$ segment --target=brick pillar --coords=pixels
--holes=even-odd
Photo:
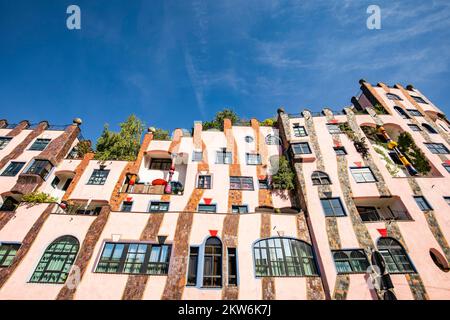
[[[50,161],[55,166],[61,162],[68,153],[73,143],[78,136],[80,132],[80,128],[77,124],[73,124],[66,127],[65,131],[56,138],[52,140],[49,144],[35,159],[42,159]]]
[[[9,137],[14,137],[21,133],[24,129],[27,129],[30,125],[28,121],[27,120],[23,120],[14,128],[8,133],[5,135]],[[47,127],[48,125],[49,124],[45,121],[44,121],[40,123],[47,123]]]
[[[2,168],[10,161],[20,156],[28,145],[48,127],[48,122],[43,121],[30,133],[25,138],[22,142],[17,145],[11,152],[0,160],[0,168]],[[28,121],[22,121],[19,125],[8,133],[7,136],[13,137],[22,131],[24,127],[28,127]]]

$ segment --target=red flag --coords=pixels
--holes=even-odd
[[[362,167],[362,162],[354,162],[354,164],[358,167]]]
[[[218,231],[219,230],[209,230],[210,235],[213,237],[215,237],[217,235]]]
[[[209,205],[211,203],[212,199],[213,198],[203,198],[205,204]]]
[[[377,230],[380,234],[382,237],[387,237],[387,229],[377,229]]]

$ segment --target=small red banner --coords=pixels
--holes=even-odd
[[[387,237],[387,229],[377,229],[377,230],[380,234],[382,237]]]
[[[354,164],[358,167],[362,167],[362,162],[354,162]]]
[[[209,230],[210,235],[213,237],[217,236],[218,230]]]
[[[203,198],[205,204],[209,205],[210,203],[211,205],[212,198]]]

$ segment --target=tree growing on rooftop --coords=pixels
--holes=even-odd
[[[131,161],[135,160],[140,148],[142,134],[145,126],[143,122],[133,114],[128,117],[126,121],[120,124],[120,132],[114,132],[110,130],[108,124],[105,124],[104,129],[96,144],[96,150],[95,159],[100,160],[116,160]]]
[[[280,156],[278,164],[278,170],[272,177],[272,185],[274,189],[281,190],[291,190],[295,188],[294,179],[295,174],[292,170],[288,160],[287,160],[285,156]]]
[[[211,121],[204,121],[202,125],[204,130],[212,129],[223,130],[223,122],[225,118],[227,118],[231,120],[232,124],[234,124],[239,121],[239,117],[233,110],[226,108],[216,113],[215,118]]]

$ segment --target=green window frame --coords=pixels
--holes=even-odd
[[[34,283],[51,283],[60,284],[65,283],[75,259],[79,249],[79,242],[75,237],[66,235],[58,238],[49,245],[45,251],[38,264],[29,282]]]
[[[0,268],[5,267],[7,267],[11,265],[21,245],[20,243],[0,243]]]

